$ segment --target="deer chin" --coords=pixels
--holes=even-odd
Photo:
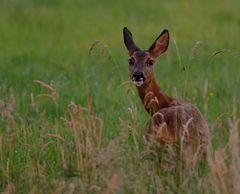
[[[138,86],[136,87],[141,87],[143,85],[143,81],[142,80],[140,81],[133,81],[134,85]]]

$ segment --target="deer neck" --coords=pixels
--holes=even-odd
[[[152,115],[157,112],[162,108],[170,106],[170,105],[173,100],[174,99],[168,96],[160,90],[160,88],[157,83],[154,77],[153,77],[149,83],[146,83],[139,87],[137,87],[139,95],[144,106],[147,112],[151,115]]]

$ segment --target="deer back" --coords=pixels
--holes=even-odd
[[[204,151],[210,140],[210,136],[208,127],[207,123],[202,114],[197,107],[188,102],[181,101],[183,102],[176,102],[172,103],[169,107],[162,108],[151,117],[145,128],[145,133],[144,135],[147,142],[154,140],[160,145],[164,145],[168,141],[172,143],[176,143],[185,146],[195,148],[195,149],[199,148]]]

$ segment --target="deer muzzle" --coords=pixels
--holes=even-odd
[[[143,84],[145,80],[145,76],[144,76],[143,72],[139,71],[137,71],[133,73],[132,78],[131,78],[134,84],[139,87],[140,86]]]

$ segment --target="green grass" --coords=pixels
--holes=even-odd
[[[218,191],[216,187],[233,185],[239,178],[239,164],[234,163],[234,154],[230,152],[234,145],[229,134],[240,115],[240,89],[240,45],[240,27],[239,8],[240,4],[237,0],[227,1],[181,1],[154,0],[150,2],[142,1],[118,1],[50,0],[13,0],[9,1],[1,0],[0,6],[0,192],[35,193],[54,193],[70,192],[72,184],[76,193],[228,193],[234,193],[234,190],[222,188]],[[219,168],[227,168],[223,179],[232,178],[232,184],[228,182],[222,183],[219,173],[211,171],[211,160],[206,175],[194,174],[185,185],[180,188],[181,180],[176,181],[181,175],[159,169],[155,162],[141,160],[144,150],[142,137],[144,125],[149,119],[133,86],[123,83],[129,80],[127,58],[127,53],[122,40],[122,29],[125,25],[131,30],[138,45],[143,48],[148,48],[163,29],[167,28],[170,32],[170,45],[168,53],[161,56],[155,68],[156,76],[162,89],[172,96],[191,100],[205,114],[210,126],[215,156],[226,154],[226,158]],[[67,107],[72,101],[80,107],[87,107],[89,113],[80,109],[78,113],[74,113]],[[71,119],[77,122],[78,128],[83,130],[82,134],[66,121]],[[39,80],[53,87],[49,89],[33,80]],[[95,45],[90,53],[89,50],[97,39],[101,42]],[[231,167],[236,167],[237,175],[231,172]],[[233,117],[233,112],[236,108],[236,117]],[[214,165],[219,165],[212,157]],[[226,153],[220,153],[223,148]],[[239,153],[236,157],[239,160]]]

